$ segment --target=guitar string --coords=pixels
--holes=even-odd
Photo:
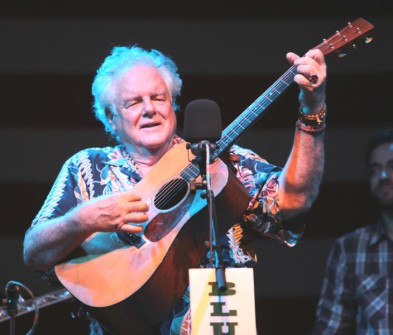
[[[168,193],[172,193],[172,197],[168,199],[170,199],[170,200],[180,192],[183,188],[181,185],[182,184],[184,179],[187,183],[192,178],[196,178],[199,174],[199,169],[194,165],[190,164],[182,171],[181,176],[184,178],[182,179],[179,178],[171,187],[166,187],[166,188],[165,192],[162,192],[160,196],[156,199],[160,199],[159,200],[154,202],[160,204],[161,206],[164,202],[162,201],[165,201],[165,197],[167,197]]]
[[[222,140],[220,140],[220,146],[221,148],[223,143],[226,143],[225,147],[229,146],[228,142],[232,142],[234,138],[233,133],[240,135],[237,131],[241,127],[240,132],[247,128],[258,116],[259,118],[261,112],[262,112],[292,83],[294,75],[295,67],[293,66],[282,76],[264,93],[253,103],[251,104],[249,108],[236,119],[231,124],[226,130]],[[275,90],[279,94],[273,95]],[[281,85],[285,86],[282,88],[278,87]],[[284,81],[289,79],[290,82]],[[266,97],[270,94],[270,98]]]
[[[163,191],[159,193],[160,194],[156,197],[154,202],[156,206],[157,207],[161,206],[167,202],[167,203],[179,194],[184,189],[183,185],[185,180],[187,183],[192,176],[191,174],[190,176],[188,171],[186,167],[181,174],[183,178],[179,178],[174,181],[175,180],[173,180],[168,183],[163,187]],[[168,199],[168,194],[172,195]],[[188,178],[184,178],[184,174]],[[171,183],[171,185],[167,184]],[[189,171],[192,172],[194,171]]]
[[[182,179],[178,178],[178,179],[171,180],[170,182],[163,186],[163,187],[159,192],[154,202],[155,206],[159,209],[163,207],[165,203],[170,203],[172,199],[174,199],[183,189],[184,191],[184,179]],[[171,182],[171,185],[167,185],[170,184]]]

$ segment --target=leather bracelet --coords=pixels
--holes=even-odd
[[[296,128],[302,132],[309,134],[317,134],[325,130],[326,126],[326,123],[324,122],[320,125],[317,126],[313,125],[308,125],[304,124],[299,118],[296,123]]]
[[[321,126],[325,121],[327,112],[327,105],[325,104],[323,109],[319,112],[315,114],[307,114],[303,112],[303,108],[299,106],[299,118],[304,125],[316,126],[317,127]]]

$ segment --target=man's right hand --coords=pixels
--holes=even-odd
[[[89,233],[102,232],[107,232],[120,231],[130,233],[140,233],[144,227],[136,224],[147,221],[148,217],[146,213],[149,209],[147,204],[141,200],[141,197],[135,193],[131,192],[123,192],[119,193],[101,196],[81,204],[74,213],[74,219],[81,225],[81,229]]]

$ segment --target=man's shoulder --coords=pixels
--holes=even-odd
[[[234,145],[232,145],[230,149],[230,153],[238,155],[243,157],[244,158],[257,159],[267,163],[268,162],[257,154],[251,149],[240,146],[236,144]]]
[[[119,146],[109,146],[105,147],[92,147],[83,149],[77,152],[68,159],[70,163],[78,165],[86,161],[97,162],[101,161],[103,162],[109,160],[111,156],[116,156],[117,151],[120,155],[120,150]]]
[[[371,234],[375,233],[377,229],[377,224],[375,223],[373,224],[367,225],[348,232],[343,235],[337,239],[340,242],[351,241],[365,239],[369,239]]]
[[[82,149],[74,154],[71,158],[85,157],[87,156],[92,157],[105,155],[106,156],[111,154],[120,149],[119,148],[118,146],[108,146],[106,147],[91,147]]]

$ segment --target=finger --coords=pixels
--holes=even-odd
[[[124,216],[124,220],[128,223],[139,223],[146,222],[148,219],[148,215],[144,213],[143,213],[131,212],[133,213],[128,213],[128,214]]]
[[[325,63],[324,58],[324,56],[321,50],[317,49],[311,49],[313,50],[309,50],[305,55],[305,57],[308,57],[313,59],[320,65]]]
[[[148,203],[140,201],[134,201],[136,202],[131,202],[127,203],[127,211],[130,212],[147,212],[149,209]]]
[[[136,201],[138,201],[142,199],[140,195],[138,193],[134,192],[127,192],[123,194],[125,195],[124,196],[126,200],[131,202]]]
[[[288,61],[290,64],[294,64],[295,61],[300,58],[298,55],[292,52],[288,52],[286,55],[286,57]]]
[[[307,78],[302,74],[297,74],[296,76],[295,74],[294,80],[297,84],[301,86],[306,88],[310,88],[312,86],[308,78]]]
[[[315,85],[318,83],[319,77],[318,73],[311,67],[307,65],[299,65],[297,69],[298,74],[300,74],[304,76],[309,82],[309,84],[314,85]]]
[[[304,56],[295,60],[294,65],[299,67],[300,66],[318,67],[320,67],[320,64],[313,58]]]
[[[143,230],[143,226],[139,225],[129,224],[130,223],[122,225],[119,229],[120,230],[118,231],[127,233],[136,234],[141,233]]]
[[[300,74],[301,74],[307,77],[310,73],[315,72],[312,67],[308,64],[303,64],[305,65],[298,65],[297,68],[297,73]]]

